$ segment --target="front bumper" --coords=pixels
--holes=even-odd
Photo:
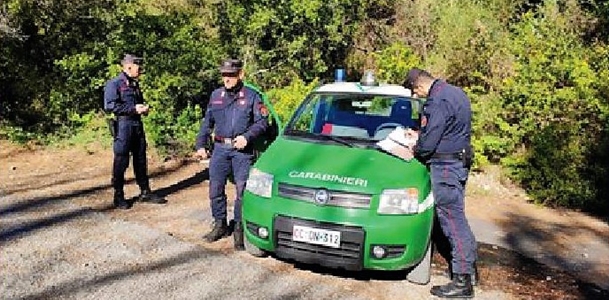
[[[243,217],[246,227],[245,236],[254,245],[267,251],[276,253],[280,257],[306,263],[352,270],[370,269],[387,270],[400,270],[414,266],[422,260],[429,244],[433,219],[433,207],[419,214],[395,216],[379,215],[372,209],[349,209],[338,207],[322,207],[309,203],[279,198],[265,199],[246,192],[243,204]],[[292,236],[293,229],[296,225],[341,232],[340,247],[336,248],[295,241]],[[372,248],[376,245],[382,245],[389,253],[384,258],[375,258],[372,254]],[[259,227],[265,227],[270,234],[267,238],[262,238],[256,234]]]
[[[344,226],[328,223],[324,223],[282,216],[277,216],[274,221],[274,228],[275,252],[277,256],[288,259],[294,259],[301,262],[339,268],[344,268],[348,270],[361,270],[363,267],[362,262],[365,233],[362,228],[348,226]],[[341,232],[341,238],[340,248],[334,248],[295,241],[292,238],[293,225],[321,228]]]

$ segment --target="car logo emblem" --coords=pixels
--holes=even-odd
[[[320,189],[315,192],[314,199],[315,203],[319,205],[324,205],[328,203],[330,197],[328,191],[324,189]]]

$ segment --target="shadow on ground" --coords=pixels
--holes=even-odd
[[[192,176],[169,186],[159,189],[154,192],[159,195],[165,197],[172,194],[179,192],[179,191],[201,183],[209,179],[209,169],[208,168],[196,173]]]
[[[175,256],[166,258],[158,261],[152,261],[144,266],[140,266],[136,271],[132,268],[126,268],[121,270],[117,270],[101,276],[89,279],[66,281],[27,295],[24,299],[45,299],[57,297],[63,297],[71,295],[81,291],[87,291],[117,282],[143,274],[164,272],[176,266],[187,264],[200,260],[212,258],[221,254],[216,252],[204,249],[194,249]]]
[[[485,290],[498,290],[515,296],[519,299],[590,299],[594,300],[609,299],[609,292],[592,283],[585,282],[564,271],[549,267],[524,256],[514,251],[492,245],[480,243],[478,251],[478,260],[479,282],[477,288]],[[292,264],[298,269],[315,273],[365,281],[373,280],[392,281],[406,281],[406,271],[381,271],[367,270],[359,272],[328,268],[315,265],[304,264],[272,256],[276,259]],[[447,276],[447,260],[437,252],[433,255],[432,268],[432,275],[439,276]]]
[[[551,222],[516,214],[508,214],[506,220],[499,224],[506,233],[505,241],[510,248],[545,265],[569,272],[588,281],[609,283],[609,263],[605,260],[597,261],[608,255],[609,243],[609,232],[580,223],[575,223],[567,225],[555,222]],[[593,242],[587,243],[582,243],[588,239]],[[603,289],[607,289],[607,285],[602,285]]]
[[[111,188],[111,184],[101,184],[70,191],[58,195],[47,197],[37,197],[20,200],[6,205],[0,205],[0,217],[7,219],[13,214],[25,213],[31,210],[40,209],[47,209],[53,213],[48,215],[43,218],[32,219],[12,225],[4,225],[0,230],[0,245],[10,241],[30,234],[36,231],[97,212],[103,212],[115,209],[110,204],[98,209],[94,209],[90,207],[81,207],[70,210],[57,211],[51,208],[51,206],[67,202],[75,198],[87,196]],[[164,197],[201,182],[209,178],[207,169],[199,172],[194,175],[179,182],[155,191]],[[182,163],[174,167],[156,170],[150,173],[150,178],[166,176],[176,171],[186,164]],[[127,184],[131,183],[135,180],[127,180]],[[62,180],[56,184],[63,184]]]

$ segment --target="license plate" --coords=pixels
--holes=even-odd
[[[341,233],[338,231],[334,231],[321,229],[302,226],[294,225],[293,230],[292,240],[295,241],[326,246],[336,248],[340,248],[340,241]]]

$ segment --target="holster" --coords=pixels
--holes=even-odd
[[[474,154],[473,150],[471,146],[467,146],[459,152],[453,153],[434,153],[431,158],[437,159],[454,160],[458,160],[462,161],[465,168],[471,168],[473,162]]]
[[[464,167],[469,169],[472,166],[474,158],[474,153],[473,149],[470,144],[470,146],[467,146],[463,151],[463,161]]]
[[[111,136],[114,138],[116,137],[116,133],[118,124],[117,120],[114,118],[110,119],[106,119]]]

